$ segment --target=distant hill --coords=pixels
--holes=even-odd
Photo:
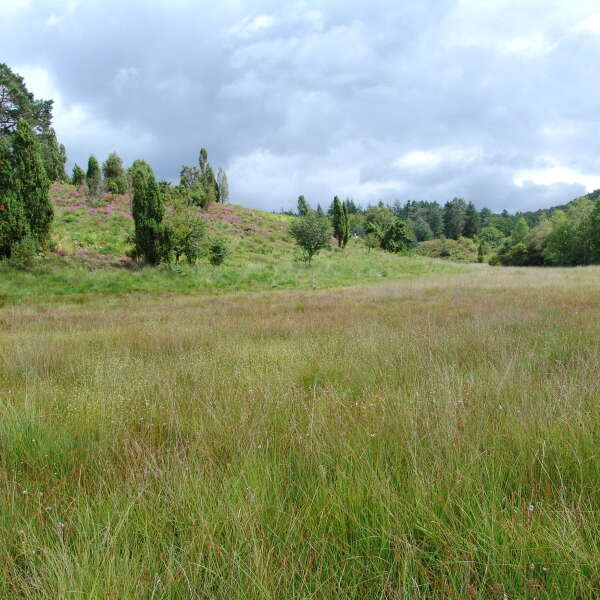
[[[566,204],[556,206],[545,209],[541,209],[534,211],[518,212],[516,216],[521,216],[526,219],[530,226],[537,224],[543,217],[549,217],[555,212],[561,210],[568,210],[574,203],[583,198],[587,198],[594,202],[600,198],[600,189],[574,199]]]
[[[129,195],[104,194],[97,202],[89,200],[84,191],[77,190],[74,186],[65,184],[54,184],[51,189],[51,196],[55,209],[53,229],[54,255],[64,261],[88,264],[92,266],[122,265],[129,261],[127,254],[130,246],[126,240],[133,229]],[[206,219],[211,232],[221,234],[227,238],[233,250],[231,257],[232,262],[258,263],[285,255],[289,255],[293,249],[293,244],[287,232],[290,217],[242,207],[232,204],[213,204],[206,210],[197,209],[199,213]]]

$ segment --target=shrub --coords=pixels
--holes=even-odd
[[[214,266],[218,266],[222,264],[230,252],[229,246],[227,244],[223,239],[218,238],[213,240],[209,245],[208,249],[209,255],[209,260],[210,264]]]
[[[381,240],[381,248],[389,252],[404,252],[408,250],[414,241],[414,239],[411,230],[406,221],[396,217],[393,222],[386,229]]]
[[[419,243],[416,249],[416,253],[422,256],[427,256],[433,258],[440,258],[449,260],[455,262],[477,262],[478,258],[477,247],[472,239],[462,237],[457,240],[449,239],[437,239]]]
[[[34,265],[38,252],[38,247],[36,242],[32,236],[28,235],[14,244],[11,250],[11,255],[8,263],[15,269],[24,270],[30,269]]]

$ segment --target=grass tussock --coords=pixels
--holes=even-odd
[[[115,299],[110,304],[30,305],[0,310],[0,598],[53,599],[59,598],[390,599],[596,598],[600,593],[600,462],[597,455],[600,442],[600,269],[551,270],[482,270],[331,291],[290,291],[215,297],[180,297],[167,300]]]

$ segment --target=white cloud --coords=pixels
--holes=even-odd
[[[551,159],[552,166],[537,169],[521,170],[515,174],[513,181],[518,187],[522,187],[529,183],[546,186],[563,183],[564,184],[577,184],[581,185],[589,192],[600,189],[600,176],[587,174],[581,172],[576,169],[562,165]]]
[[[596,13],[591,15],[582,21],[578,24],[577,29],[584,31],[596,33],[600,33],[600,13]]]
[[[250,37],[261,31],[266,30],[272,27],[276,24],[277,20],[274,15],[264,14],[253,17],[246,17],[240,22],[229,29],[229,33],[244,38]]]
[[[401,156],[393,162],[393,166],[402,169],[409,169],[414,168],[425,169],[434,167],[440,164],[442,160],[442,156],[436,152],[420,151],[412,151]]]

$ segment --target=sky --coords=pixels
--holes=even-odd
[[[494,210],[524,211],[560,204],[600,187],[600,77],[600,4],[595,0],[257,0],[0,0],[0,60],[22,75],[36,97],[55,100],[54,126],[71,162],[85,166],[90,153],[102,160],[114,150],[128,163],[142,157],[150,163],[158,178],[177,181],[182,164],[196,164],[200,147],[207,147],[212,167],[227,169],[232,202],[266,210],[292,209],[301,193],[314,205],[328,206],[335,194],[363,204],[412,200],[446,201],[456,196]]]

